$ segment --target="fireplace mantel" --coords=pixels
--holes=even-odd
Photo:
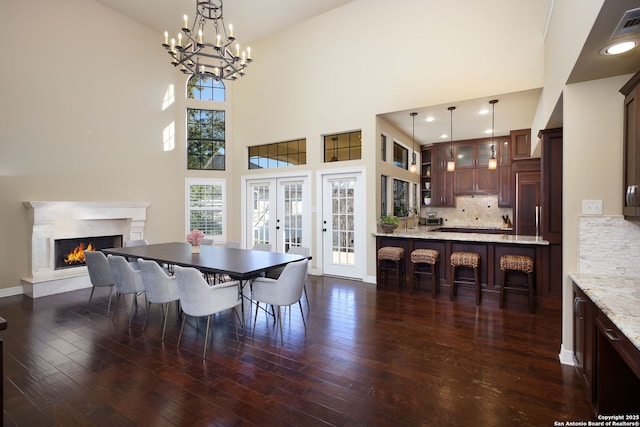
[[[31,228],[31,257],[29,265],[31,276],[22,280],[24,293],[33,298],[79,289],[90,286],[86,267],[81,267],[56,271],[54,257],[54,241],[58,239],[102,235],[123,235],[123,241],[143,239],[146,220],[146,213],[149,203],[145,202],[83,202],[61,201],[26,201],[22,204],[26,207]]]

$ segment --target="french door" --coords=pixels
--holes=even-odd
[[[366,253],[364,230],[364,192],[362,173],[346,173],[344,174],[328,174],[323,176],[322,191],[322,204],[323,208],[322,219],[322,234],[323,274],[362,279],[365,268]]]
[[[307,177],[253,179],[247,181],[247,199],[246,248],[250,248],[259,243],[271,244],[273,252],[287,252],[291,246],[310,246],[310,215],[308,181]]]

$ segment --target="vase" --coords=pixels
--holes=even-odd
[[[396,224],[391,224],[383,223],[381,224],[380,225],[381,229],[386,233],[393,233],[393,231],[399,226]]]
[[[200,246],[198,245],[192,245],[192,254],[199,254],[200,252]]]

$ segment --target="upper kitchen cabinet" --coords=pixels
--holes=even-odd
[[[489,160],[494,152],[498,156],[498,147],[493,146],[491,139],[480,139],[455,143],[455,157],[456,161],[455,180],[455,194],[459,195],[478,194],[497,194],[499,185],[499,174],[497,170],[489,170],[488,166]]]
[[[541,130],[538,135],[541,142],[541,219],[541,229],[542,237],[547,240],[552,244],[558,244],[562,243],[562,200],[563,166],[563,136],[562,127],[557,129]]]
[[[421,193],[422,197],[421,202],[423,205],[427,206],[431,205],[432,197],[432,189],[431,184],[433,171],[432,158],[432,147],[422,147],[421,154]]]
[[[623,201],[624,201],[623,212],[624,216],[635,219],[640,217],[640,111],[637,104],[640,100],[640,72],[634,75],[620,91],[625,96],[624,107],[624,155],[623,176],[624,190]]]
[[[511,194],[511,184],[512,180],[511,173],[511,156],[510,147],[511,139],[509,138],[504,137],[500,138],[496,138],[497,145],[499,183],[498,194],[498,207],[512,207]]]
[[[511,146],[511,159],[518,159],[529,158],[531,155],[531,129],[523,129],[519,130],[513,130],[510,132]]]

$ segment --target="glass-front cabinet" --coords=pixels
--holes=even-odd
[[[432,202],[432,176],[433,172],[432,155],[432,147],[423,147],[421,153],[421,185],[420,190],[421,198],[420,203],[424,206],[430,206]]]

